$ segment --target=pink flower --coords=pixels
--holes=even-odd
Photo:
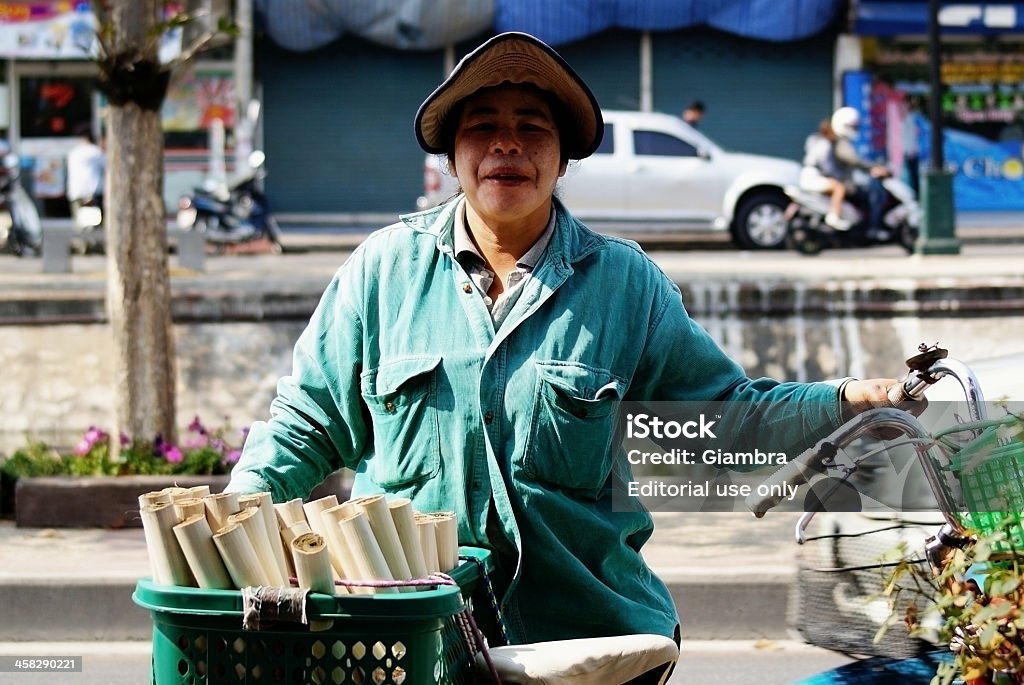
[[[197,433],[203,435],[207,434],[207,430],[202,423],[198,415],[195,415],[188,427],[189,432]]]
[[[232,465],[236,463],[239,459],[241,455],[241,450],[235,449],[227,453],[223,458],[223,463],[226,465]]]
[[[205,447],[209,442],[208,438],[205,434],[196,436],[195,435],[187,437],[184,442],[185,447],[189,449],[197,449]]]
[[[164,450],[164,456],[167,461],[171,463],[180,463],[184,458],[182,451],[176,446],[172,446]]]
[[[90,426],[74,449],[74,454],[81,456],[86,454],[91,451],[96,444],[107,441],[109,436],[105,431],[95,426]]]

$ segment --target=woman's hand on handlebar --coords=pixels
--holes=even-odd
[[[876,408],[886,408],[894,406],[890,398],[890,388],[898,385],[901,381],[890,378],[878,378],[863,380],[851,380],[843,384],[841,400],[844,408],[844,419],[849,419],[865,411]],[[900,408],[918,417],[924,411],[929,402],[923,396],[920,400],[901,405]],[[898,436],[900,432],[894,429],[881,429],[876,436],[882,439],[891,439]]]

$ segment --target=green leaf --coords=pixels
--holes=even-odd
[[[984,626],[978,636],[978,642],[983,649],[993,649],[1002,641],[1002,637],[999,632],[999,627],[997,623],[991,622]]]
[[[1009,574],[1001,574],[990,576],[986,583],[986,594],[990,596],[1007,596],[1020,586],[1020,578]]]

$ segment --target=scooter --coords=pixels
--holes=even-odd
[[[797,186],[786,186],[785,192],[791,201],[785,213],[788,228],[787,246],[807,255],[815,255],[827,248],[858,247],[885,244],[897,244],[912,254],[919,232],[923,212],[911,187],[901,180],[890,176],[879,180],[884,197],[881,215],[882,226],[874,231],[869,231],[867,210],[861,203],[844,202],[840,217],[850,223],[849,230],[839,230],[826,223],[825,218],[830,209],[829,195],[805,190]]]
[[[953,415],[954,425],[936,430],[928,430],[918,418],[898,408],[875,408],[858,415],[768,477],[746,501],[753,514],[759,518],[783,500],[777,493],[782,482],[794,486],[832,481],[825,489],[835,491],[861,469],[871,469],[878,450],[863,450],[863,439],[883,430],[896,432],[904,445],[911,445],[942,519],[941,527],[930,537],[916,539],[905,549],[918,551],[913,556],[893,561],[894,546],[876,549],[873,558],[861,557],[858,564],[843,568],[827,568],[817,584],[828,587],[828,597],[849,596],[862,611],[883,619],[894,608],[886,602],[881,590],[855,598],[845,587],[850,580],[873,577],[876,584],[894,584],[893,567],[921,564],[924,574],[944,584],[958,583],[965,587],[974,580],[950,573],[949,562],[960,551],[971,551],[978,539],[976,534],[994,532],[988,511],[1014,511],[1015,496],[1024,493],[1024,485],[1013,475],[995,489],[990,470],[1006,468],[1024,458],[1012,445],[994,437],[1014,429],[1021,419],[1010,412],[990,419],[976,376],[966,364],[946,358],[944,349],[921,347],[921,354],[910,359],[922,362],[904,376],[900,385],[902,399],[920,398],[925,389],[946,375],[958,381],[964,394],[967,416]],[[858,633],[865,650],[836,648],[835,643],[818,645],[848,654],[870,655],[865,658],[802,680],[796,685],[929,685],[938,671],[950,670],[955,650],[974,650],[972,630],[956,631],[949,647],[938,645],[937,636],[944,616],[938,615],[933,623],[929,642],[911,646],[909,653],[899,654],[900,645],[887,654],[876,647],[879,642],[902,639],[893,625],[880,639],[878,630]],[[814,538],[806,534],[816,511],[808,508],[796,525],[795,538],[801,546],[824,540],[813,555],[821,567],[832,567],[841,550],[863,533],[848,532]],[[968,681],[968,685],[1024,682],[1019,663],[1008,663],[1008,670],[991,672]],[[978,586],[960,595],[960,601],[985,605],[989,602]],[[842,616],[834,612],[821,622],[832,622],[830,640],[840,639]],[[800,575],[794,591],[814,593],[809,577]],[[886,533],[880,538],[894,543],[899,537],[894,527],[876,528]],[[899,604],[901,610],[890,614],[898,620],[912,613]],[[827,604],[822,611],[834,611],[835,604]]]
[[[276,221],[269,211],[265,196],[257,187],[257,183],[264,175],[265,154],[261,151],[254,151],[248,159],[251,171],[231,183],[196,187],[191,195],[182,196],[178,202],[177,223],[182,229],[202,231],[208,243],[223,247],[264,239],[270,242],[272,254],[280,254],[283,250],[279,228]]]
[[[7,153],[0,162],[0,249],[18,256],[29,254],[39,255],[41,248],[41,223],[38,211],[34,203],[20,183],[21,170],[19,156]]]

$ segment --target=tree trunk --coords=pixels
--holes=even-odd
[[[149,38],[160,18],[161,3],[153,0],[115,0],[109,4],[114,29],[113,50],[101,64],[101,84],[110,100],[106,139],[107,169],[104,213],[108,269],[107,308],[115,348],[115,409],[113,437],[124,433],[135,439],[152,440],[157,436],[175,442],[176,363],[170,299],[165,212],[162,196],[163,142],[159,106],[168,85],[164,74],[160,74],[155,42]]]

